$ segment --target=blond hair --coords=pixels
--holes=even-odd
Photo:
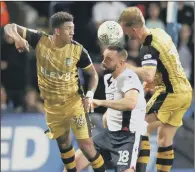
[[[143,27],[141,26],[145,25],[145,20],[142,14],[142,13],[138,7],[127,7],[129,8],[125,8],[119,18],[119,23],[122,23],[129,27],[136,26],[134,27],[138,26],[136,27]]]

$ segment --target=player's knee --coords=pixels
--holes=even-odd
[[[69,148],[70,148],[71,145],[68,143],[64,143],[62,144],[58,144],[59,149],[61,150],[65,150]]]
[[[158,145],[161,147],[167,147],[173,144],[173,140],[168,138],[169,137],[162,136],[158,136]]]
[[[86,140],[79,143],[79,146],[81,150],[84,154],[85,155],[89,155],[90,153],[94,154],[95,150],[94,145],[92,139],[86,139]]]

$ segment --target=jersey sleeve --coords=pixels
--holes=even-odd
[[[159,57],[160,53],[155,48],[151,46],[143,46],[141,49],[140,54],[141,58],[141,62],[142,66],[157,66],[157,61]]]
[[[90,57],[86,49],[84,47],[83,50],[82,50],[80,58],[77,64],[77,67],[84,69],[85,69],[91,66],[92,64],[91,58]]]
[[[139,79],[136,75],[129,75],[127,76],[122,77],[119,81],[119,87],[120,87],[119,89],[124,93],[125,93],[130,90],[133,89],[139,90],[137,91],[140,92],[140,89],[141,83]]]
[[[23,34],[23,38],[27,40],[30,45],[31,45],[35,50],[36,46],[43,35],[45,33],[41,32],[37,31],[38,32],[31,31],[30,29],[26,29]]]

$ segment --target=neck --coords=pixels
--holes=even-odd
[[[56,38],[58,37],[55,35],[53,35],[53,42],[55,46],[55,47],[60,48],[64,47],[66,44],[66,43]]]
[[[143,44],[147,36],[151,34],[150,30],[145,26],[141,29],[143,29],[142,32],[143,33],[140,39],[140,43]]]
[[[125,65],[124,66],[116,69],[112,74],[112,75],[114,79],[118,77],[126,68]]]
[[[182,42],[180,43],[184,44],[188,44],[189,40],[190,39],[185,39],[180,41]]]

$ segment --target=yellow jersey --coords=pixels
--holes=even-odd
[[[41,32],[35,33],[27,29],[24,35],[25,38],[29,43],[35,50],[37,61],[37,67],[38,85],[40,90],[40,94],[41,98],[42,98],[48,102],[56,104],[65,102],[65,101],[73,96],[80,91],[80,88],[78,74],[78,68],[87,68],[93,64],[88,53],[84,47],[80,44],[73,40],[70,44],[68,44],[61,48],[56,48],[53,43],[52,36]]]
[[[155,28],[157,29],[150,29],[152,35],[148,35],[145,40],[140,50],[140,54],[142,63],[142,66],[147,67],[155,66],[158,68],[157,69],[154,81],[157,90],[160,89],[170,93],[181,93],[193,91],[192,90],[191,86],[185,74],[179,58],[179,55],[175,46],[170,36],[163,30],[159,28]]]

